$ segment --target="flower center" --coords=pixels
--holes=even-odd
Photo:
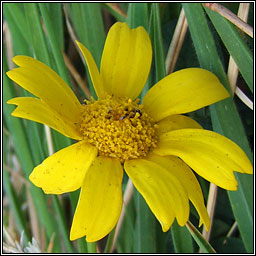
[[[123,98],[119,98],[112,96],[107,96],[106,98],[95,101],[85,101],[87,105],[84,105],[83,118],[80,127],[80,129],[85,139],[98,148],[100,156],[101,155],[118,158],[122,163],[126,160],[130,159],[134,159],[146,156],[151,147],[155,147],[157,141],[155,129],[158,126],[154,124],[153,120],[143,109],[143,105],[138,105],[139,100],[133,101],[131,99]]]

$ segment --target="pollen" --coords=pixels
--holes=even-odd
[[[97,101],[93,100],[84,102],[86,103],[83,107],[82,121],[80,125],[80,130],[86,140],[91,144],[97,147],[100,155],[117,158],[123,163],[126,160],[145,157],[152,148],[156,147],[157,139],[155,130],[157,126],[154,124],[153,120],[144,110],[138,99],[134,101],[132,99],[115,97],[110,95]]]

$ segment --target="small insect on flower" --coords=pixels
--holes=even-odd
[[[129,116],[129,114],[127,112],[124,116],[120,117],[120,120],[122,120]]]
[[[139,116],[138,116],[139,118],[142,114],[140,110],[139,109],[135,109],[134,111],[133,109],[134,115],[130,117],[133,118],[134,118],[138,112]]]

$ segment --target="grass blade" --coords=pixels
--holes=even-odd
[[[242,75],[249,87],[253,93],[253,55],[245,41],[243,39],[234,25],[232,24],[226,19],[217,13],[205,7],[205,9],[212,22],[214,26],[221,38],[228,51],[235,61]]]
[[[143,26],[146,30],[148,27],[148,4],[146,3],[129,3],[128,8],[127,19],[126,21],[130,28],[135,28],[139,26]]]
[[[160,12],[158,3],[152,3],[151,11],[152,19],[152,24],[150,24],[151,28],[150,27],[151,41],[153,42],[153,46],[154,60],[156,72],[155,77],[155,82],[157,82],[162,79],[166,75],[165,68],[165,60],[164,53],[162,36],[161,25]]]
[[[228,84],[226,75],[216,49],[212,35],[207,24],[207,21],[202,8],[201,4],[183,4],[184,9],[187,17],[190,31],[201,67],[211,71],[217,75],[224,86],[228,89]],[[247,252],[253,252],[253,228],[252,224],[253,204],[253,197],[252,193],[253,189],[253,175],[237,174],[236,175],[239,185],[239,190],[232,192],[228,191],[230,201],[234,215],[237,221],[240,232]],[[226,136],[238,144],[246,153],[252,161],[252,154],[250,148],[240,117],[233,100],[229,98],[216,104],[215,104],[210,107],[213,126],[214,130]]]
[[[200,248],[201,249],[203,253],[216,253],[216,252],[212,246],[204,239],[200,232],[196,229],[192,223],[188,221],[186,225],[187,228],[191,235],[197,243]]]
[[[78,3],[80,4],[74,3],[76,4],[71,4],[72,9],[68,8],[70,17],[72,21],[74,27],[79,41],[86,46],[91,53],[99,69],[100,65],[101,57],[105,40],[105,34],[103,22],[100,5],[99,3]],[[92,94],[95,99],[97,98],[91,81],[87,66],[86,67],[86,71],[89,82],[89,87]]]
[[[13,136],[13,140],[18,158],[22,167],[24,173],[24,177],[28,180],[28,177],[33,169],[35,165],[33,160],[31,156],[30,147],[28,143],[28,138],[22,120],[11,116],[11,112],[15,109],[13,105],[7,105],[5,102],[4,107],[4,116],[8,129]],[[53,219],[50,215],[48,211],[48,207],[46,203],[46,198],[42,192],[42,190],[34,186],[29,185],[29,189],[36,207],[38,215],[41,223],[45,228],[49,239],[55,231],[55,227]],[[5,74],[8,69],[5,57],[4,56],[3,71],[4,72],[3,79],[3,91],[4,89],[3,101],[6,102],[15,95],[13,86],[10,81]],[[60,249],[56,243],[56,249]]]
[[[172,236],[174,247],[175,253],[192,253],[194,252],[193,247],[193,243],[192,238],[190,234],[186,228],[184,227],[179,226],[176,221],[172,224],[171,229]]]
[[[60,42],[58,38],[62,38],[63,34],[58,31],[58,33],[56,33],[53,21],[54,22],[57,19],[53,20],[51,15],[50,17],[50,13],[45,3],[39,3],[39,5],[43,18],[48,34],[48,36],[49,40],[57,67],[58,73],[67,84],[70,84],[70,80],[67,71],[63,57],[61,50],[62,50],[61,45],[61,44],[64,44]]]
[[[17,54],[30,55],[29,44],[25,39],[22,30],[20,30],[16,22],[16,21],[11,14],[13,12],[12,11],[9,7],[10,4],[5,3],[4,5],[3,3],[4,15],[6,22],[7,20],[8,27],[10,31],[12,37],[12,41],[13,49],[14,53]]]
[[[17,27],[20,33],[22,39],[24,39],[28,45],[31,43],[30,40],[30,32],[27,25],[27,21],[25,16],[24,13],[24,7],[23,3],[4,3],[4,10],[5,12],[7,8],[8,10],[8,12],[11,16]]]

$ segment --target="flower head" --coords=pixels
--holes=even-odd
[[[152,55],[151,43],[148,35],[142,26],[132,30],[124,23],[117,22],[111,27],[106,40],[99,71],[90,52],[81,43],[77,43],[85,58],[98,99],[86,100],[85,104],[81,104],[67,84],[52,70],[41,62],[27,56],[17,56],[12,59],[19,67],[8,72],[7,75],[14,81],[37,97],[23,97],[10,99],[7,103],[18,105],[12,115],[45,124],[65,135],[78,141],[72,145],[57,152],[35,167],[29,178],[33,184],[43,189],[45,193],[59,194],[81,189],[80,196],[73,220],[70,235],[71,240],[85,236],[88,242],[99,240],[109,233],[117,223],[122,206],[122,192],[121,187],[124,169],[134,185],[144,198],[152,211],[161,224],[163,231],[168,231],[175,218],[182,227],[189,219],[189,199],[193,204],[200,215],[200,223],[209,228],[209,220],[200,186],[193,172],[194,171],[207,180],[225,189],[236,190],[238,185],[233,172],[252,173],[252,166],[245,153],[233,142],[223,136],[211,131],[205,130],[195,121],[183,114],[193,111],[229,97],[228,93],[215,75],[206,70],[198,68],[183,69],[165,77],[149,90],[140,105],[137,98],[145,85],[150,70]]]

